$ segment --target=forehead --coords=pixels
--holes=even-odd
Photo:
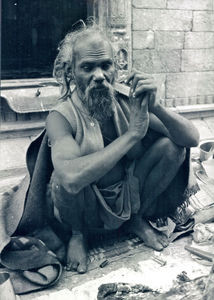
[[[75,49],[74,48],[75,62],[79,62],[84,60],[91,61],[102,59],[113,59],[113,53],[112,48],[110,44],[107,40],[103,39],[101,35],[94,33],[96,34],[91,34],[83,38],[76,42]]]

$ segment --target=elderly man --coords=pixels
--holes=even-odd
[[[123,224],[127,224],[130,231],[138,236],[150,247],[156,250],[161,250],[168,245],[167,237],[156,230],[150,225],[149,221],[167,217],[187,200],[188,178],[188,158],[189,148],[197,145],[199,137],[197,130],[189,121],[162,106],[156,96],[157,88],[152,76],[134,70],[127,79],[126,83],[131,85],[129,100],[120,99],[114,89],[115,75],[115,70],[113,50],[109,40],[96,28],[91,27],[76,33],[68,34],[60,45],[59,52],[55,62],[54,73],[56,78],[63,85],[61,101],[49,114],[46,124],[54,169],[49,188],[56,218],[65,226],[70,235],[67,251],[67,268],[82,273],[87,272],[87,234],[90,229],[102,228],[108,230],[118,230]],[[73,80],[75,87],[71,93],[70,81]]]

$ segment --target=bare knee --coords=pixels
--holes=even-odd
[[[185,148],[181,146],[177,145],[168,138],[163,138],[161,141],[161,145],[163,152],[163,154],[166,159],[170,165],[180,165],[184,162],[186,155],[186,148]]]

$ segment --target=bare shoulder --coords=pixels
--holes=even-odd
[[[54,141],[59,140],[65,136],[69,135],[72,136],[72,130],[71,126],[64,116],[58,112],[57,111],[54,111],[50,112],[46,120],[46,130],[51,143],[56,142]]]

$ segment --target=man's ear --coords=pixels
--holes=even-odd
[[[71,64],[66,63],[64,69],[65,67],[65,71],[66,77],[70,79],[70,80],[74,80],[75,77],[73,72],[73,68]]]
[[[71,69],[72,80],[75,84],[75,64],[76,63],[72,62]]]

